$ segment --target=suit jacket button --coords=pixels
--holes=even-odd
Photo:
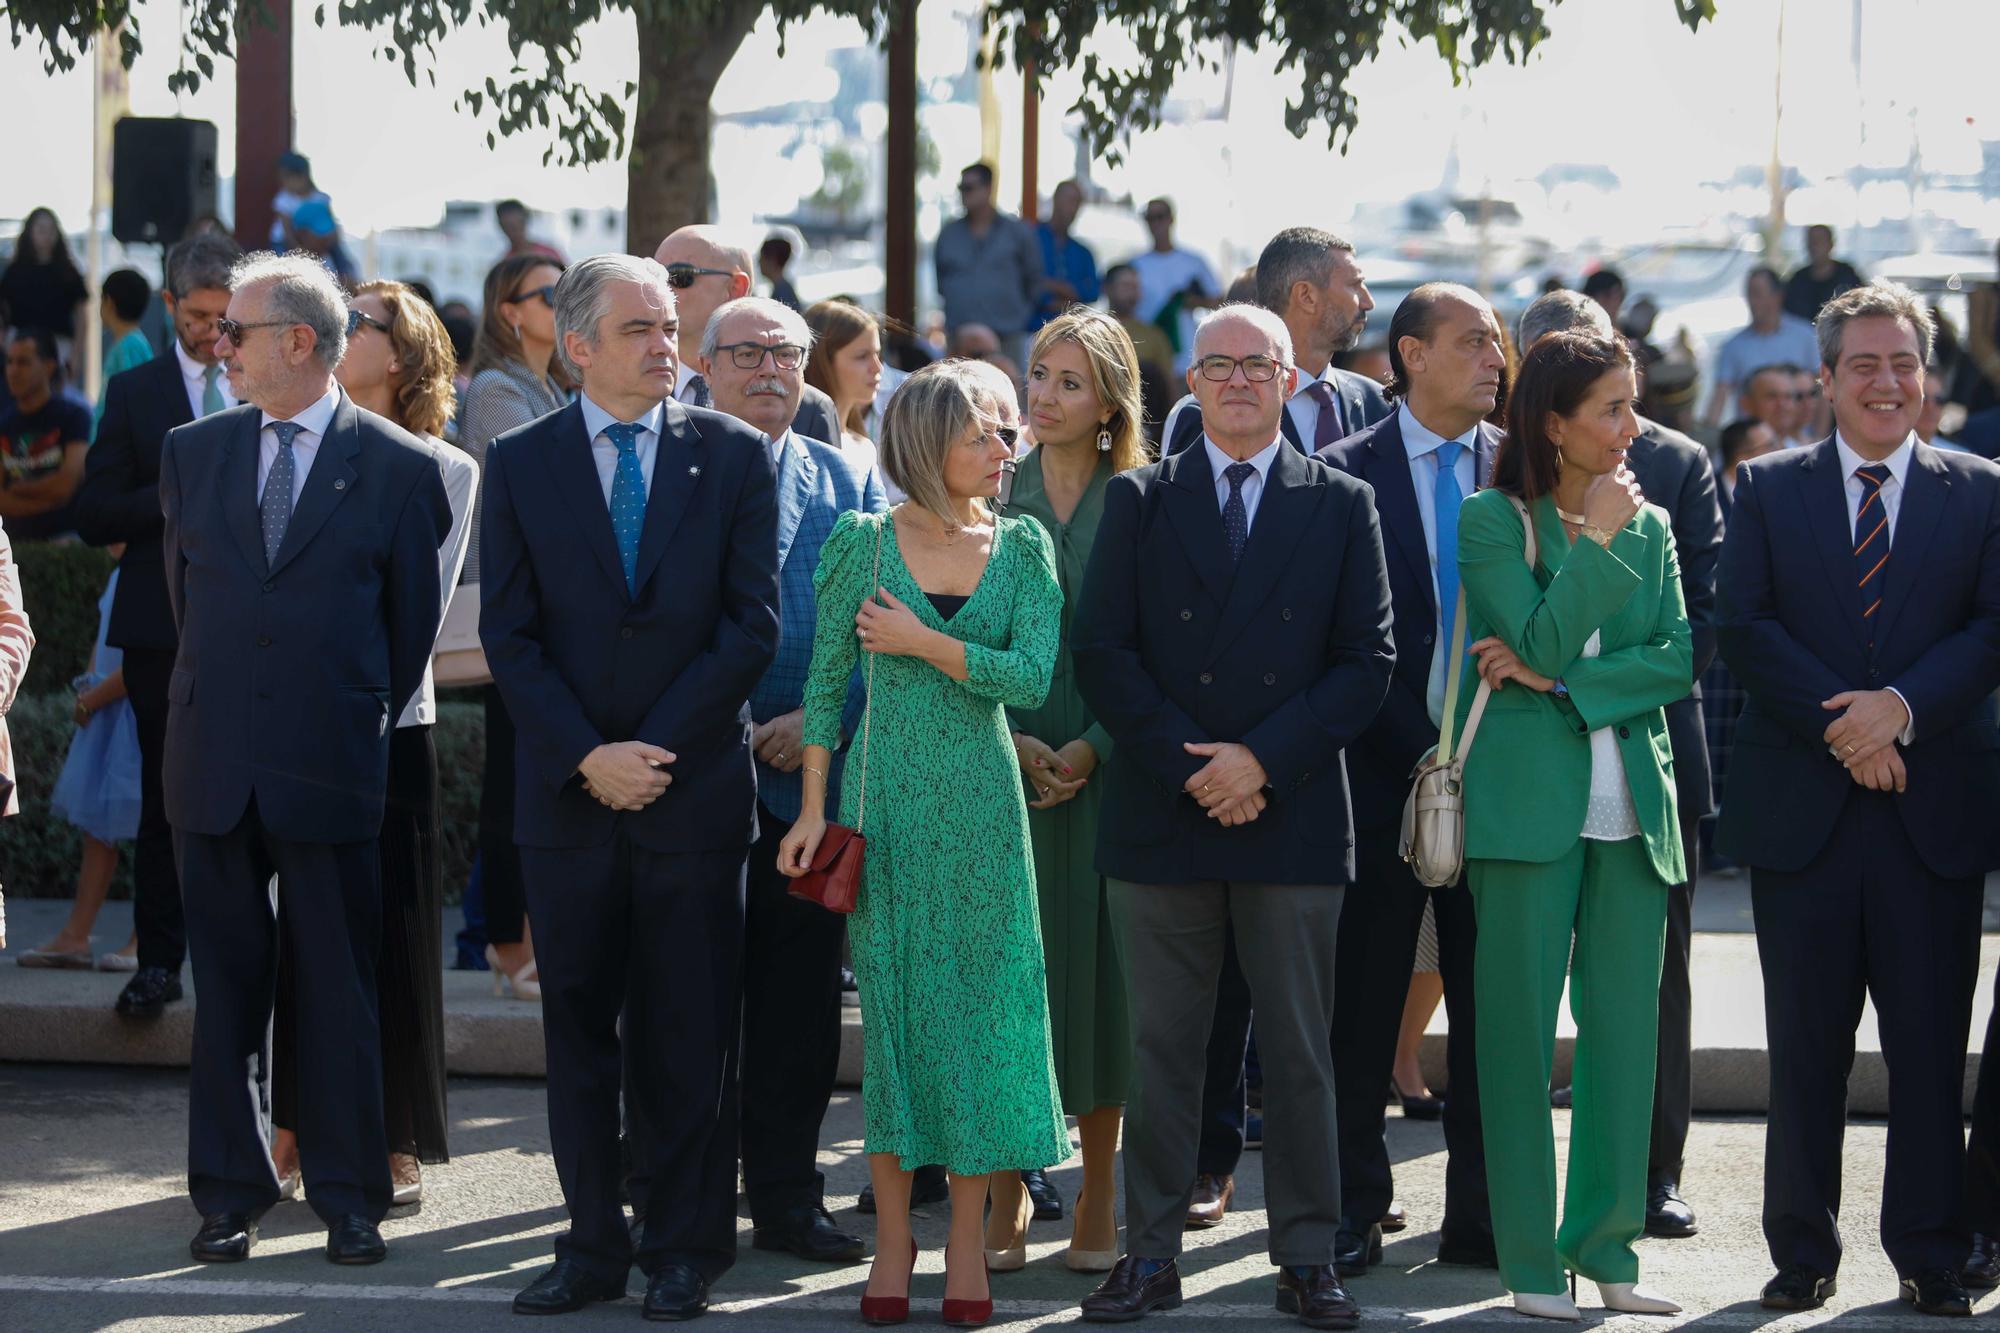
[[[1424,636],[1423,642],[1427,646],[1433,645],[1435,637],[1434,632],[1427,632]]]
[[[1276,681],[1276,677],[1274,673],[1266,673],[1263,678],[1263,683],[1268,686],[1274,685]]]
[[[258,647],[267,647],[271,645],[271,640],[268,636],[260,635],[256,641]]]
[[[1213,678],[1211,673],[1204,672],[1199,675],[1199,684],[1206,685],[1212,684]]]
[[[629,626],[621,627],[620,634],[621,639],[630,640],[634,635],[634,630]]]
[[[275,585],[268,582],[262,585],[262,590],[267,593],[273,592],[275,589]]]
[[[1180,618],[1185,621],[1192,620],[1192,610],[1183,608],[1180,612]]]
[[[1620,739],[1629,739],[1629,728],[1625,726],[1619,726],[1618,733]]]
[[[1288,621],[1293,618],[1293,611],[1289,608],[1285,608],[1281,610],[1281,618]]]

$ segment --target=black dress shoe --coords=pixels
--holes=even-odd
[[[237,1262],[246,1259],[256,1238],[257,1230],[255,1221],[249,1213],[218,1213],[204,1216],[201,1226],[190,1244],[190,1253],[196,1261],[211,1263]]]
[[[823,1205],[801,1204],[763,1223],[753,1224],[753,1248],[786,1251],[808,1261],[829,1263],[858,1261],[865,1255],[865,1243],[861,1237],[840,1231]]]
[[[1697,1231],[1695,1218],[1690,1207],[1679,1194],[1677,1181],[1666,1180],[1655,1183],[1649,1189],[1644,1225],[1645,1234],[1657,1237],[1676,1238],[1694,1236]]]
[[[1441,1119],[1444,1106],[1444,1099],[1428,1092],[1415,1096],[1404,1094],[1392,1078],[1390,1086],[1392,1098],[1399,1104],[1406,1119],[1433,1121]]]
[[[695,1268],[684,1264],[667,1264],[649,1278],[642,1315],[649,1320],[675,1322],[690,1320],[706,1312],[708,1305],[708,1282]]]
[[[1364,1274],[1369,1267],[1381,1261],[1383,1248],[1383,1232],[1379,1223],[1371,1223],[1362,1228],[1354,1218],[1342,1218],[1336,1235],[1334,1254],[1334,1265],[1340,1276],[1356,1276]]]
[[[1447,1231],[1441,1234],[1437,1252],[1438,1261],[1446,1265],[1492,1269],[1498,1269],[1497,1253],[1491,1234],[1460,1234]]]
[[[136,1018],[155,1018],[162,1013],[166,1004],[183,999],[183,988],[177,971],[172,972],[160,967],[141,967],[128,981],[116,1001],[115,1010],[120,1015]]]
[[[360,1215],[346,1215],[330,1227],[325,1249],[326,1258],[335,1264],[363,1265],[381,1262],[386,1256],[386,1246],[375,1223]]]
[[[1784,1266],[1763,1289],[1759,1303],[1764,1309],[1803,1310],[1819,1308],[1838,1291],[1834,1276],[1823,1274],[1805,1264],[1792,1264]]]
[[[949,1197],[949,1185],[946,1170],[941,1166],[922,1166],[913,1171],[912,1188],[910,1204],[913,1208],[946,1201]],[[858,1198],[856,1208],[857,1213],[871,1216],[877,1212],[873,1185],[864,1186]]]
[[[554,1265],[513,1298],[513,1313],[526,1315],[559,1314],[574,1312],[593,1302],[618,1300],[626,1295],[626,1277],[612,1279],[592,1275],[572,1260],[564,1258],[555,1261]]]
[[[1155,1311],[1177,1309],[1182,1302],[1180,1277],[1175,1259],[1156,1260],[1127,1255],[1119,1260],[1101,1285],[1081,1302],[1081,1317],[1084,1322],[1103,1323],[1131,1322]]]
[[[1059,1221],[1064,1217],[1064,1203],[1061,1195],[1042,1169],[1021,1171],[1022,1182],[1033,1204],[1032,1221]]]
[[[1968,1317],[1971,1313],[1971,1299],[1957,1274],[1947,1269],[1929,1269],[1899,1279],[1899,1296],[1904,1302],[1911,1303],[1919,1313],[1949,1317]]]
[[[1573,1090],[1571,1085],[1566,1085],[1552,1089],[1550,1093],[1550,1104],[1553,1109],[1571,1109],[1573,1102]]]
[[[1278,1275],[1275,1306],[1281,1312],[1296,1315],[1300,1323],[1312,1328],[1349,1329],[1356,1327],[1360,1319],[1360,1308],[1344,1288],[1334,1265],[1323,1264],[1280,1268]]]
[[[1984,1290],[2000,1285],[2000,1241],[1980,1233],[1973,1233],[1970,1253],[1961,1271],[1961,1280],[1966,1287]]]

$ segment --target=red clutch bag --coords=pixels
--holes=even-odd
[[[869,723],[872,713],[872,680],[874,654],[868,656],[857,806],[857,825],[853,828],[829,822],[807,872],[789,882],[788,893],[837,913],[852,914],[858,905],[866,841],[861,831],[865,810]],[[870,588],[878,588],[882,526],[878,523],[875,547],[875,572]]]

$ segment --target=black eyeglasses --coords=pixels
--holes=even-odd
[[[734,272],[730,270],[720,270],[684,264],[675,264],[667,267],[668,280],[671,287],[681,290],[690,288],[700,276],[717,276],[734,277]]]
[[[361,326],[365,325],[387,336],[391,335],[392,330],[390,325],[367,314],[357,308],[350,308],[347,315],[346,334],[350,337],[354,336]]]
[[[1197,364],[1203,379],[1215,383],[1228,382],[1240,366],[1246,380],[1252,383],[1261,383],[1273,380],[1278,373],[1279,363],[1270,357],[1255,355],[1241,358],[1213,355],[1202,358]]]
[[[246,323],[240,323],[225,317],[216,320],[216,326],[220,335],[236,345],[241,346],[243,341],[243,334],[250,330],[269,327],[288,327],[293,321],[261,321]]]
[[[511,303],[520,303],[534,299],[539,299],[552,310],[555,303],[556,284],[548,284],[543,286],[519,292],[510,299]]]
[[[735,367],[742,370],[753,370],[759,367],[768,355],[779,370],[789,371],[797,369],[805,359],[806,349],[798,344],[783,343],[771,345],[747,341],[717,347],[717,353],[728,353]]]

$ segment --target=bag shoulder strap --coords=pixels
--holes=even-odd
[[[1438,751],[1439,762],[1462,765],[1470,749],[1491,692],[1490,685],[1482,679],[1467,717],[1464,731],[1457,741],[1457,750],[1453,750],[1453,735],[1457,698],[1465,663],[1466,609],[1464,586],[1460,582],[1451,639],[1451,663],[1448,672],[1441,736]],[[1524,524],[1524,558],[1532,574],[1537,562],[1537,540],[1526,503],[1509,493],[1509,499]]]
[[[872,680],[876,654],[863,649],[866,659],[860,763],[855,829],[859,834],[865,825],[865,806],[870,727],[872,715]],[[892,518],[885,512],[876,524],[873,567],[870,585],[864,601],[875,596],[876,589],[880,587],[880,563],[883,532]]]

